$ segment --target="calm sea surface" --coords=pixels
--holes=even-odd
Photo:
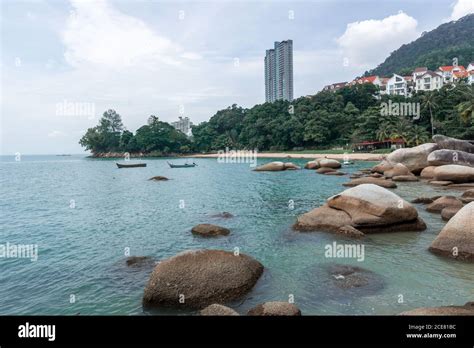
[[[428,252],[427,248],[444,225],[439,215],[426,213],[421,204],[416,207],[429,226],[426,231],[372,235],[359,241],[324,233],[297,233],[290,229],[297,216],[323,203],[326,198],[343,190],[347,177],[324,176],[308,170],[277,172],[252,172],[248,164],[221,164],[215,159],[196,159],[199,167],[186,169],[169,169],[165,159],[147,159],[147,168],[118,169],[113,160],[96,160],[78,156],[23,156],[18,163],[13,156],[3,156],[0,162],[0,244],[38,244],[38,260],[0,258],[0,314],[67,314],[100,315],[185,314],[177,311],[143,311],[140,299],[152,268],[126,268],[125,253],[129,249],[131,255],[150,256],[157,260],[169,257],[184,250],[206,248],[234,251],[237,246],[242,253],[253,256],[265,265],[266,271],[252,292],[246,298],[230,305],[242,313],[259,302],[276,300],[287,301],[291,295],[304,314],[336,315],[341,314],[395,314],[415,307],[463,304],[474,299],[474,265],[437,257]],[[372,272],[373,284],[353,291],[336,288],[327,268],[335,263],[359,266]],[[325,245],[334,243],[364,243],[365,259],[361,263],[354,259],[330,259],[325,257]],[[417,183],[402,183],[393,191],[406,200],[419,196],[460,193]],[[203,239],[192,235],[189,230],[198,223],[214,223],[230,228],[231,236],[215,239]],[[374,165],[369,162],[359,162],[342,171],[351,172]],[[236,216],[228,220],[212,216],[224,210]],[[155,182],[146,180],[157,174],[172,179],[165,182]],[[292,160],[303,166],[306,160]],[[171,159],[179,164],[184,159]],[[260,159],[259,164],[272,160]]]

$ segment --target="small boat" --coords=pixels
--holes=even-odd
[[[342,163],[344,164],[342,165],[352,165],[355,163],[351,161],[346,161]]]
[[[120,168],[127,168],[142,167],[146,167],[147,164],[145,163],[132,163],[128,164],[122,163],[118,163],[116,162],[117,167]]]
[[[188,163],[177,165],[178,164],[173,164],[169,162],[167,162],[170,167],[173,168],[188,168],[197,166],[197,164],[193,162],[192,164],[188,164]]]

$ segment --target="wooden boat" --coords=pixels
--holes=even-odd
[[[197,164],[196,163],[188,164],[188,163],[177,165],[178,164],[173,164],[169,162],[167,162],[170,167],[173,168],[189,168],[197,166]]]
[[[116,162],[117,167],[120,168],[127,168],[142,167],[146,167],[146,163],[132,163],[128,164],[124,163],[118,163]]]

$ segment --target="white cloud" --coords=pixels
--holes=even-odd
[[[389,16],[380,20],[373,19],[350,23],[348,24],[344,33],[336,40],[342,50],[344,57],[347,57],[349,66],[357,67],[361,69],[370,69],[381,63],[392,51],[398,48],[403,44],[408,43],[420,36],[417,30],[417,20],[401,11],[398,14]]]
[[[458,0],[454,5],[450,20],[456,20],[468,14],[474,13],[474,0]]]
[[[65,60],[74,67],[86,63],[98,64],[112,68],[120,68],[143,64],[149,64],[157,62],[162,62],[168,64],[180,64],[173,58],[183,50],[176,44],[167,39],[156,34],[140,19],[123,14],[108,4],[107,0],[86,1],[70,0],[74,10],[70,13],[66,28],[62,34],[62,40],[66,47]]]

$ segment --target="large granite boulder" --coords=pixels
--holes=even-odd
[[[425,179],[433,179],[434,177],[434,171],[436,168],[436,166],[428,166],[423,169],[420,174],[420,178]]]
[[[321,166],[319,164],[319,159],[315,159],[317,160],[309,161],[307,162],[304,167],[306,169],[317,169]]]
[[[239,313],[234,310],[231,308],[218,304],[212,304],[201,310],[200,313],[201,316],[239,316]]]
[[[297,306],[291,303],[286,302],[274,301],[270,301],[272,302],[267,302],[260,304],[253,308],[248,311],[248,315],[253,316],[301,316],[301,312]]]
[[[474,154],[456,150],[442,149],[440,150],[436,150],[429,154],[428,159],[428,163],[432,166],[437,166],[453,164],[474,167]]]
[[[458,211],[449,221],[444,227],[428,249],[433,253],[457,259],[474,261],[474,202],[471,202]]]
[[[382,174],[386,171],[393,168],[393,164],[389,163],[387,160],[383,160],[383,161],[373,167],[372,166],[371,172],[373,173],[377,173]]]
[[[195,226],[194,226],[191,231],[194,235],[198,235],[204,237],[210,237],[225,236],[230,234],[230,230],[224,227],[216,225],[210,224],[200,224]]]
[[[274,162],[272,162],[261,165],[254,169],[254,171],[281,171],[285,170],[285,164],[284,162],[276,161]]]
[[[334,159],[330,159],[325,158],[321,159],[320,158],[319,163],[320,167],[326,167],[330,168],[337,169],[341,167],[341,163],[338,161]]]
[[[359,186],[357,185],[366,184],[372,184],[386,188],[396,188],[397,186],[395,183],[390,180],[386,180],[382,178],[367,177],[363,177],[361,178],[357,178],[343,184],[343,186],[350,187]]]
[[[146,286],[143,298],[143,305],[149,307],[203,308],[214,303],[223,303],[239,299],[250,291],[262,274],[264,269],[263,265],[251,257],[241,253],[237,255],[231,252],[216,250],[193,250],[180,253],[159,263],[154,269]]]
[[[469,167],[460,165],[456,165],[445,165],[438,167],[434,170],[434,175],[435,181],[450,181],[454,183],[465,183],[474,182],[474,167]]]
[[[428,155],[434,150],[438,149],[438,145],[434,143],[427,143],[415,147],[409,148],[404,148],[396,150],[388,155],[386,159],[390,163],[395,164],[400,163],[406,166],[412,173],[418,174],[421,170],[429,165],[427,159]]]
[[[449,207],[452,208],[459,208],[459,209],[463,207],[463,204],[461,200],[453,196],[443,196],[435,200],[426,207],[427,212],[437,213],[441,213],[442,210]]]
[[[439,149],[445,149],[461,151],[470,153],[474,153],[474,145],[470,143],[467,141],[449,137],[442,135],[434,135],[432,139],[437,144]]]
[[[452,306],[430,307],[424,307],[411,310],[400,313],[399,315],[412,315],[416,316],[423,315],[446,316],[451,315],[457,316],[474,315],[474,302],[469,302],[462,306]]]
[[[397,163],[390,169],[385,171],[383,174],[386,178],[391,178],[395,176],[407,176],[412,175],[413,177],[413,173],[403,164],[399,163]]]
[[[319,230],[340,233],[349,229],[346,227],[351,227],[363,233],[387,232],[402,231],[417,231],[426,229],[426,226],[419,216],[417,210],[409,203],[405,201],[395,194],[379,186],[371,184],[362,184],[346,190],[339,194],[329,198],[326,204],[298,217],[297,221],[294,226],[295,230],[306,231],[315,231]],[[354,234],[351,228],[351,234]]]
[[[443,208],[441,212],[441,216],[444,221],[449,221],[452,217],[456,215],[459,210],[462,209],[462,205],[461,207],[457,206],[453,206],[452,208],[451,206],[449,207]]]
[[[321,167],[316,170],[316,173],[321,174],[326,174],[330,172],[334,172],[337,170],[332,168],[326,167]]]

